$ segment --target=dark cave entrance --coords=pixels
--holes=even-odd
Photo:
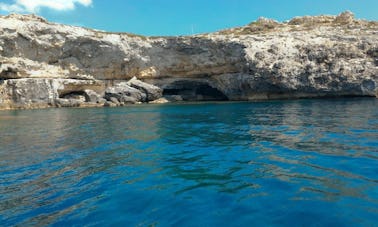
[[[69,92],[60,93],[59,95],[59,98],[68,99],[72,99],[79,100],[84,102],[87,101],[86,95],[84,91],[71,91]]]
[[[188,81],[184,80],[182,81],[177,81],[170,84],[163,90],[163,96],[169,96],[176,95],[181,96],[184,101],[227,101],[228,97],[224,93],[205,82],[193,81]]]

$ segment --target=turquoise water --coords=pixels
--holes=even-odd
[[[378,99],[356,99],[279,101],[248,103],[215,103],[168,105],[145,105],[120,108],[78,109],[60,109],[9,111],[0,112],[0,226],[14,225],[93,226],[259,226],[369,226],[378,225]]]

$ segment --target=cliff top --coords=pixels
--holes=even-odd
[[[279,22],[275,20],[261,17],[256,21],[250,23],[245,26],[227,29],[216,32],[194,35],[192,36],[225,35],[232,35],[232,36],[264,34],[273,32],[302,31],[308,31],[323,28],[346,28],[350,29],[361,28],[368,28],[366,29],[378,28],[378,21],[371,21],[356,19],[351,11],[346,11],[336,16],[328,15],[295,17],[288,21],[283,22]],[[2,16],[0,14],[0,19],[5,19],[8,23],[12,23],[16,25],[20,22],[41,23],[48,25],[60,26],[64,30],[75,28],[76,32],[81,31],[82,33],[91,32],[106,34],[122,34],[131,37],[138,37],[143,39],[152,38],[161,38],[165,36],[146,36],[125,32],[110,32],[82,27],[72,26],[49,22],[43,17],[33,14],[27,14],[25,15],[12,13],[8,15]]]

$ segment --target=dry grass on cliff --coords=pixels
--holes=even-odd
[[[260,18],[260,19],[247,25],[247,26],[229,29],[224,30],[217,32],[216,33],[216,34],[223,35],[232,35],[230,34],[237,35],[244,35],[255,34],[259,34],[276,31],[279,28],[283,26],[283,24],[273,20],[264,18]]]
[[[215,34],[222,35],[249,35],[270,33],[274,32],[278,32],[283,29],[287,31],[308,31],[317,29],[321,27],[338,28],[343,28],[351,29],[356,28],[369,29],[373,29],[378,28],[378,22],[374,21],[359,20],[355,20],[353,13],[348,11],[344,12],[337,16],[330,16],[326,15],[316,16],[312,16],[296,17],[284,23],[280,23],[271,19],[261,18],[256,21],[249,24],[243,27],[234,28],[220,31]]]

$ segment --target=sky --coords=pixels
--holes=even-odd
[[[280,21],[284,21],[296,16],[328,14],[336,15],[344,11],[349,10],[355,13],[356,17],[371,20],[378,20],[378,0],[0,0],[0,14],[4,15],[14,12],[25,14],[33,13],[45,17],[49,21],[115,32],[126,32],[144,35],[186,35],[211,32],[233,27],[246,25],[262,16]]]

